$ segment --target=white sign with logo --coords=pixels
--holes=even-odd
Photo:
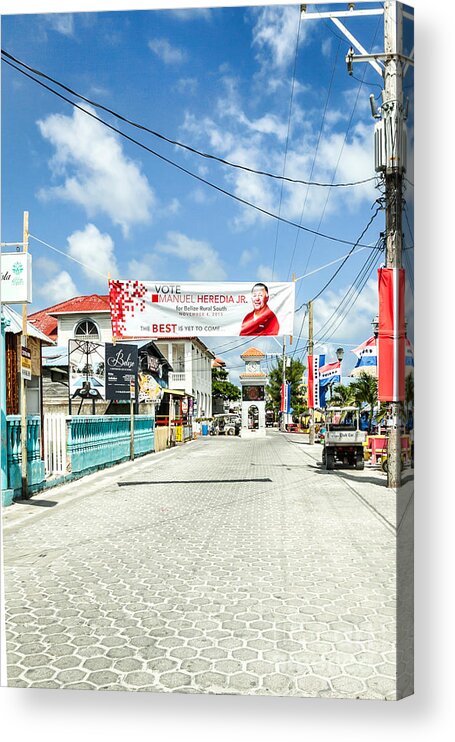
[[[295,303],[295,282],[271,282],[201,283],[195,282],[175,283],[129,280],[109,280],[109,292],[113,338],[144,338],[158,336],[181,337],[198,335],[211,336],[267,336],[292,335]]]
[[[1,253],[0,259],[1,275],[1,285],[0,296],[1,302],[6,304],[25,303],[32,303],[32,260],[31,253],[26,253]]]

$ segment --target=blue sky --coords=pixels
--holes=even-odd
[[[374,177],[373,120],[370,113],[369,94],[379,95],[381,80],[371,67],[355,65],[356,80],[347,74],[344,58],[349,44],[329,21],[308,21],[299,24],[299,5],[242,7],[219,8],[12,15],[2,17],[2,46],[11,54],[101,104],[168,137],[237,164],[287,177],[330,183],[350,182]],[[105,276],[165,280],[283,280],[309,273],[347,253],[351,245],[318,237],[247,207],[141,149],[3,64],[2,69],[2,241],[16,241],[21,235],[23,210],[30,211],[30,234],[63,252],[63,256],[31,238],[34,267],[34,298],[30,312],[78,294],[107,292]],[[348,242],[356,242],[374,212],[373,204],[380,194],[372,181],[349,188],[321,188],[287,183],[231,168],[175,147],[93,108],[88,110],[203,179],[288,220]],[[330,361],[338,344],[346,346],[345,374],[356,360],[347,350],[370,335],[372,318],[377,311],[375,270],[344,320],[343,307],[331,318],[370,253],[366,249],[351,258],[315,304],[315,333]],[[348,19],[347,25],[368,50],[383,50],[383,18]],[[338,266],[339,262],[298,282],[297,307],[317,294]],[[234,381],[243,348],[228,351],[240,341],[221,338],[207,343],[232,366]],[[374,244],[385,227],[382,210],[362,239],[362,244]],[[291,352],[304,346],[308,331],[305,319],[300,344],[295,344],[302,327],[303,309],[296,314],[294,343]],[[263,351],[280,351],[274,339],[257,340]],[[409,221],[412,225],[412,188],[406,194]]]

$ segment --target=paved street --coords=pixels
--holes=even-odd
[[[4,545],[8,679],[9,686],[30,687],[228,693],[395,699],[396,649],[395,618],[396,496],[384,487],[385,475],[372,470],[326,472],[320,468],[321,447],[305,444],[303,436],[272,432],[263,440],[252,441],[229,437],[202,438],[176,449],[149,456],[72,485],[43,493],[26,503],[13,505],[4,512]],[[405,522],[412,508],[403,500],[399,518]]]

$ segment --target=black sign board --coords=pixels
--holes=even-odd
[[[255,385],[249,386],[245,385],[242,389],[242,401],[264,401],[265,397],[265,387],[262,385]]]
[[[130,388],[130,382],[136,380],[138,371],[138,350],[137,346],[123,343],[106,343],[105,349],[106,371],[106,400],[129,401],[131,397]]]

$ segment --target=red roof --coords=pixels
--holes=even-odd
[[[109,296],[93,294],[89,296],[79,296],[41,310],[30,315],[27,319],[45,334],[52,339],[57,339],[57,327],[58,323],[55,315],[79,312],[98,312],[102,311],[110,313]]]

